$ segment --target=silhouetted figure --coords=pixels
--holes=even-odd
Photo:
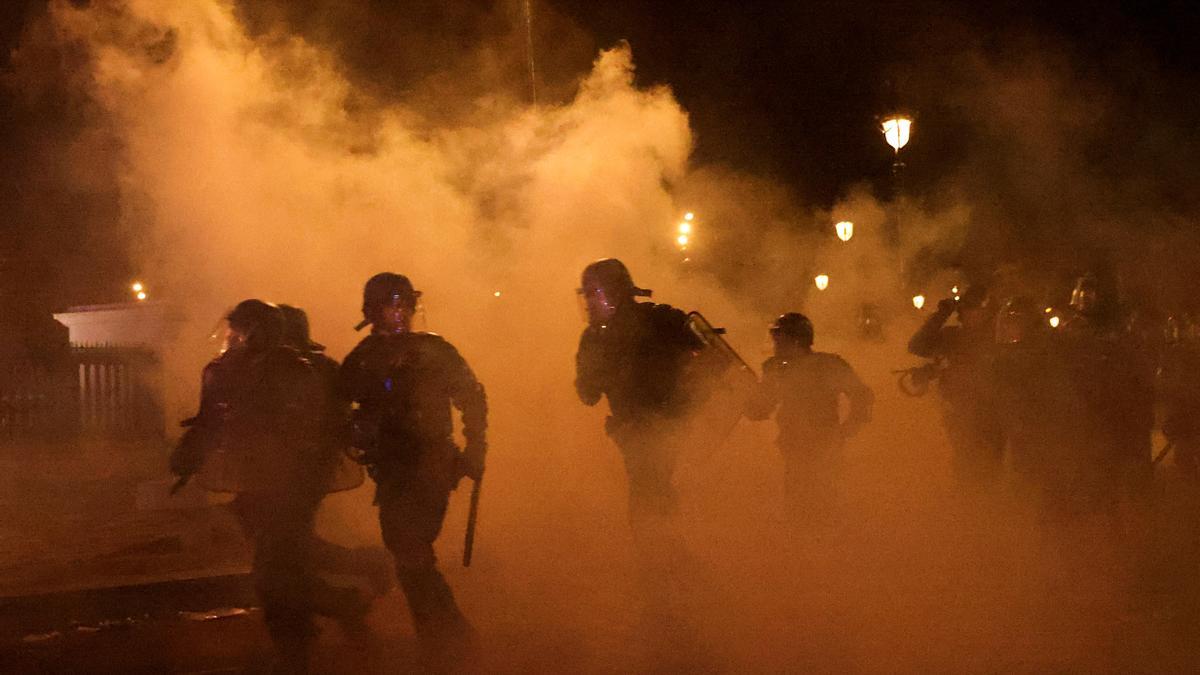
[[[779,431],[777,442],[785,465],[785,494],[790,514],[794,517],[810,516],[819,519],[828,514],[833,505],[842,449],[845,441],[871,419],[874,396],[845,360],[835,354],[813,351],[814,331],[811,321],[799,312],[780,315],[769,330],[774,344],[774,355],[764,362],[761,383],[748,403],[747,418],[764,421],[774,412]],[[839,403],[843,396],[849,401],[849,413],[844,423],[839,416]]]
[[[668,670],[691,668],[681,661],[705,658],[694,633],[687,604],[693,594],[691,586],[701,570],[686,545],[677,517],[678,495],[673,481],[677,462],[686,442],[689,420],[700,385],[692,386],[690,375],[693,356],[705,347],[700,338],[689,328],[686,313],[667,305],[636,301],[635,297],[651,295],[649,290],[636,287],[626,266],[617,259],[602,259],[585,267],[579,292],[587,308],[588,325],[582,333],[576,357],[576,389],[581,402],[590,406],[607,397],[610,412],[604,430],[617,446],[624,461],[628,483],[628,513],[639,560],[645,644],[667,663],[656,666]]]
[[[954,473],[962,485],[976,487],[990,485],[997,480],[1002,469],[1004,437],[994,414],[994,395],[990,374],[994,355],[993,318],[986,289],[977,286],[969,288],[958,301],[948,298],[940,301],[936,310],[910,340],[908,350],[918,357],[944,361],[945,367],[939,376],[938,385],[944,427],[952,447]],[[958,325],[945,325],[955,313],[958,317]]]
[[[201,484],[207,489],[237,494],[232,506],[254,548],[252,573],[266,623],[278,653],[280,668],[286,672],[305,672],[309,650],[316,635],[313,614],[322,614],[357,626],[370,605],[356,590],[332,587],[316,576],[312,553],[315,512],[327,489],[330,463],[329,447],[322,439],[325,391],[318,373],[298,351],[282,344],[284,325],[280,308],[257,300],[246,300],[230,311],[225,351],[204,368],[199,414],[187,422],[188,429],[171,457],[171,471],[184,478],[199,472]]]
[[[364,287],[362,327],[371,324],[372,330],[345,359],[339,374],[343,397],[359,406],[355,414],[355,446],[361,449],[377,486],[376,494],[383,540],[395,559],[397,577],[408,601],[416,631],[426,657],[439,660],[456,658],[474,645],[474,631],[457,606],[452,591],[437,567],[433,544],[441,530],[450,495],[464,475],[478,481],[483,475],[486,450],[487,405],[484,389],[458,350],[439,335],[411,330],[419,294],[406,276],[383,272],[371,278]],[[453,441],[452,406],[461,412],[466,448],[461,453]]]
[[[311,338],[308,316],[304,310],[290,305],[280,304],[285,326],[284,343],[297,350],[311,364],[321,380],[326,406],[320,437],[325,446],[321,456],[328,458],[326,493],[350,490],[362,484],[364,477],[362,466],[351,459],[348,452],[350,440],[348,436],[350,407],[341,397],[338,388],[339,363],[325,353],[325,347]],[[312,545],[313,561],[317,568],[325,572],[362,577],[367,580],[374,592],[381,595],[392,587],[392,566],[389,553],[378,547],[349,548],[335,544],[314,534]]]
[[[1123,494],[1137,496],[1144,494],[1152,476],[1151,462],[1155,396],[1154,380],[1156,367],[1149,347],[1140,343],[1122,318],[1115,291],[1100,283],[1095,276],[1087,275],[1078,278],[1071,297],[1071,314],[1061,327],[1066,359],[1076,379],[1079,390],[1086,396],[1090,415],[1105,432],[1098,441],[1100,450],[1102,498],[1113,507]]]
[[[1091,509],[1098,462],[1097,439],[1103,434],[1089,412],[1087,402],[1066,359],[1062,342],[1051,334],[1044,311],[1028,297],[1020,296],[1008,300],[997,315],[995,337],[999,348],[994,363],[997,405],[994,412],[1004,431],[1012,458],[1012,467],[1018,482],[1044,518],[1054,521],[1070,520]]]
[[[673,482],[680,429],[690,408],[691,394],[684,385],[686,368],[694,353],[704,346],[688,327],[685,313],[668,305],[635,301],[637,296],[648,296],[650,291],[636,287],[627,268],[617,259],[604,259],[588,265],[583,272],[580,292],[586,304],[589,322],[581,337],[576,359],[576,389],[582,403],[590,406],[607,397],[611,414],[606,421],[606,431],[622,452],[629,482],[629,516],[636,527],[645,518],[673,515],[677,507],[677,496]]]

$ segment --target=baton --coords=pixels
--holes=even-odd
[[[1159,464],[1174,447],[1174,443],[1169,441],[1152,461],[1152,466]]]
[[[469,567],[472,560],[473,546],[475,535],[480,499],[482,476],[474,482],[471,497],[465,539],[462,563],[464,567]]]

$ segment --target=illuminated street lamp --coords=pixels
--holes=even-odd
[[[678,223],[677,228],[678,233],[675,240],[677,245],[681,251],[686,251],[691,239],[694,228],[695,213],[691,212],[686,212],[683,216],[682,220]]]
[[[823,291],[827,289],[829,284],[829,276],[826,274],[819,274],[814,278],[814,282],[816,287],[819,291]]]
[[[918,294],[918,295],[913,296],[912,301],[914,307],[918,310],[920,310],[924,307],[926,298],[922,295]]]
[[[1059,316],[1054,315],[1049,318],[1048,324],[1053,328],[1058,328],[1060,324],[1061,320]]]
[[[835,224],[836,233],[839,239],[844,242],[848,242],[853,237],[854,231],[854,224],[850,221],[842,221]]]
[[[893,115],[886,118],[882,121],[882,130],[884,134],[886,142],[893,148],[896,155],[908,143],[911,133],[912,119],[903,115]]]
[[[137,301],[145,301],[148,297],[144,284],[139,281],[132,284],[130,288]]]

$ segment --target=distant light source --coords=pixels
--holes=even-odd
[[[924,307],[926,298],[922,295],[918,294],[918,295],[913,296],[912,301],[913,305],[916,309],[920,310]]]
[[[1049,321],[1049,325],[1053,328],[1058,328],[1061,321],[1059,316],[1055,315],[1050,317]]]
[[[143,301],[147,299],[147,293],[143,291],[139,291],[136,293],[136,297],[138,301]]]
[[[829,284],[830,279],[827,274],[819,274],[814,278],[814,282],[818,290],[822,291],[826,290]]]
[[[853,237],[854,231],[854,224],[850,221],[843,221],[836,223],[835,228],[838,238],[844,242],[848,242]]]
[[[501,291],[498,290],[493,293],[494,298],[495,297],[501,297]]]
[[[144,285],[140,282],[136,282],[132,284],[131,288],[134,293],[139,293],[144,291]]]
[[[692,230],[692,224],[685,221],[680,223],[678,227],[678,231],[682,234],[690,234]]]
[[[912,120],[904,115],[894,115],[883,120],[882,125],[882,130],[885,136],[885,140],[893,148],[896,153],[908,143],[910,136]]]
[[[684,220],[686,221],[690,221],[694,220],[695,216],[693,212],[688,212],[684,214]]]

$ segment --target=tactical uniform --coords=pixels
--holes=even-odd
[[[459,352],[443,338],[433,333],[382,332],[377,323],[375,332],[363,340],[344,360],[339,376],[342,395],[359,406],[355,414],[358,440],[377,486],[376,497],[384,542],[394,557],[398,579],[407,599],[418,635],[427,647],[440,648],[443,640],[470,639],[471,629],[457,605],[448,584],[438,570],[433,545],[441,529],[451,492],[471,466],[482,472],[487,412],[485,391]],[[452,406],[461,411],[467,450],[461,455],[453,441]],[[375,306],[364,299],[364,314],[369,317]],[[411,301],[415,304],[415,294],[404,278]],[[397,283],[394,274],[387,283]],[[366,296],[372,294],[369,281]]]
[[[1115,302],[1115,291],[1101,292],[1101,284],[1092,275],[1079,278],[1072,295],[1071,307],[1074,311],[1060,329],[1064,356],[1080,391],[1085,396],[1089,415],[1102,433],[1097,442],[1098,487],[1109,506],[1115,505],[1123,492],[1135,496],[1143,495],[1151,479],[1151,437],[1155,418],[1154,361],[1148,350],[1122,325],[1120,309]]]
[[[997,395],[995,412],[1007,439],[1018,488],[1026,492],[1043,517],[1050,519],[1069,518],[1088,508],[1095,465],[1097,428],[1090,416],[1084,399],[1063,355],[1061,344],[1048,334],[1041,309],[1029,298],[1019,297],[1010,300],[997,318],[997,353],[993,365],[993,378]]]
[[[785,463],[785,493],[790,511],[797,513],[807,509],[826,512],[832,504],[836,472],[845,438],[870,420],[874,395],[844,359],[834,354],[811,351],[812,326],[803,315],[787,314],[780,317],[772,331],[776,338],[776,355],[766,360],[762,367],[762,381],[748,403],[746,415],[751,420],[764,420],[777,410],[776,421],[779,430],[777,442]],[[844,425],[839,418],[839,396],[846,396],[850,404],[850,413]],[[787,331],[790,321],[799,324],[798,335]],[[782,342],[780,332],[789,333],[790,345]]]
[[[943,424],[953,451],[953,466],[956,476],[966,484],[984,484],[997,480],[1002,468],[1004,438],[994,414],[994,393],[990,376],[995,349],[990,323],[973,327],[944,325],[958,307],[950,301],[942,301],[935,312],[911,338],[908,348],[910,353],[923,358],[944,360],[946,364],[939,377],[938,384]],[[963,300],[982,303],[982,298],[968,296]]]
[[[368,607],[356,590],[331,587],[315,575],[312,557],[313,525],[316,511],[328,484],[328,446],[320,441],[321,421],[325,406],[321,384],[311,364],[295,350],[278,344],[283,325],[277,309],[255,300],[242,303],[230,314],[231,327],[249,315],[254,326],[246,345],[228,350],[204,368],[200,409],[171,458],[172,472],[185,477],[199,471],[201,484],[209,490],[236,493],[233,508],[254,548],[252,573],[256,590],[263,605],[265,622],[287,670],[303,671],[307,665],[307,650],[316,635],[311,616],[319,614],[351,622],[360,620]]]
[[[630,301],[622,304],[605,324],[590,324],[582,334],[576,358],[576,389],[581,402],[593,406],[606,395],[611,413],[606,422],[606,431],[621,451],[629,480],[629,516],[635,520],[647,515],[667,515],[675,512],[677,499],[672,480],[678,453],[676,439],[690,402],[686,387],[682,386],[686,367],[694,351],[702,348],[698,338],[688,329],[686,314],[668,305]]]

